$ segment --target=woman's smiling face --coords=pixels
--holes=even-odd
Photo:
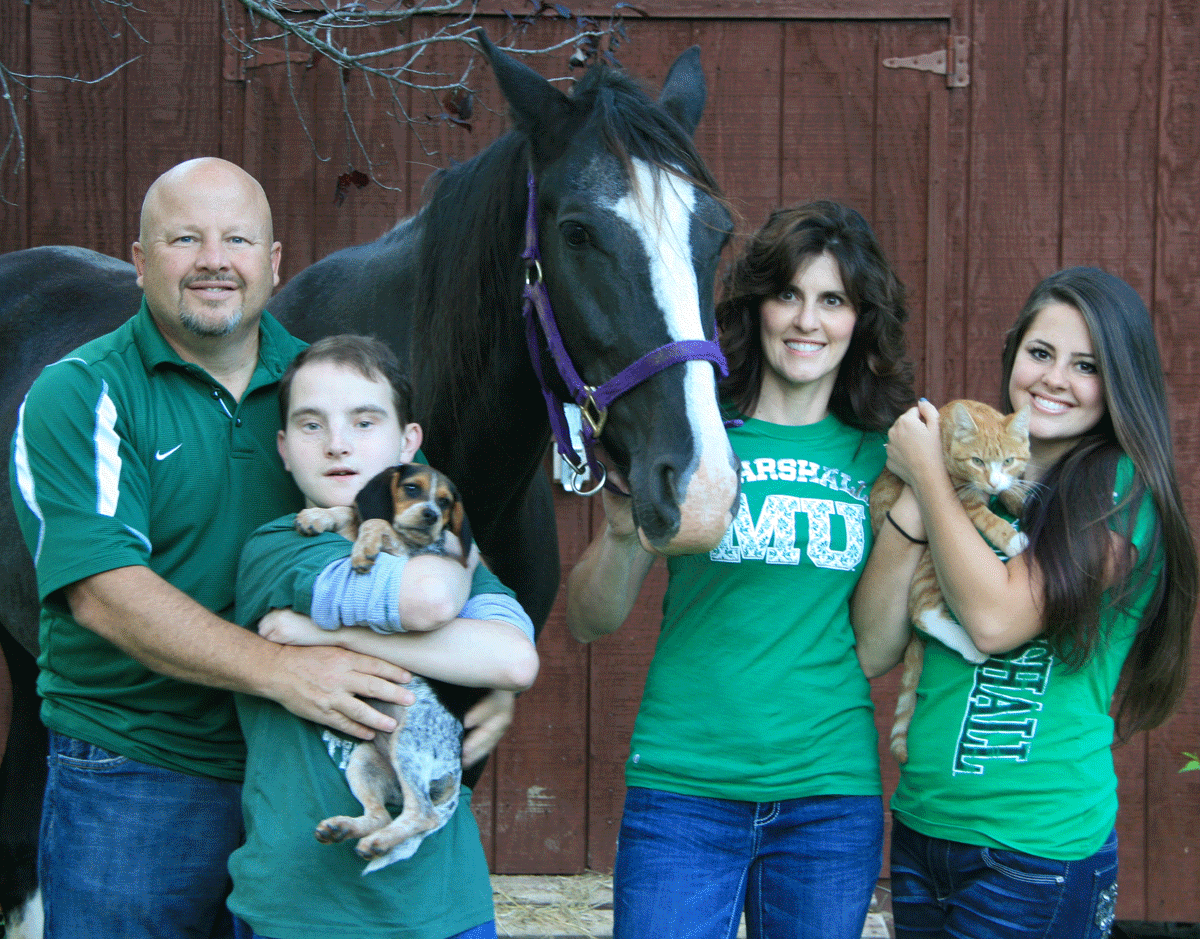
[[[777,422],[786,423],[787,401],[797,395],[819,400],[822,412],[826,409],[842,361],[849,347],[858,314],[848,300],[837,260],[828,251],[800,263],[785,291],[761,301],[761,337],[764,365],[759,406],[755,416],[772,415]]]
[[[1038,312],[1022,337],[1009,380],[1009,397],[1015,411],[1027,404],[1031,406],[1030,433],[1031,443],[1051,446],[1057,453],[1064,453],[1100,422],[1106,411],[1103,380],[1099,373],[1089,330],[1081,313],[1072,305],[1053,301]]]

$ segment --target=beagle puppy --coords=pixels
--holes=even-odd
[[[373,741],[355,741],[345,756],[349,742],[325,731],[331,754],[342,752],[341,764],[351,791],[364,809],[360,817],[334,816],[319,822],[314,833],[319,841],[332,844],[357,837],[356,853],[369,861],[363,875],[413,855],[423,839],[446,824],[457,809],[461,779],[462,715],[484,692],[415,676],[407,686],[418,700],[408,707],[372,700],[372,706],[396,719],[398,727],[390,733],[377,733]],[[298,514],[295,528],[304,535],[332,530],[355,542],[350,562],[357,573],[370,571],[380,551],[395,554],[435,553],[457,558],[466,568],[472,546],[470,528],[456,486],[442,473],[420,464],[403,464],[383,471],[363,486],[353,507],[309,508]],[[387,805],[401,806],[400,814],[393,820]]]
[[[371,479],[358,494],[355,506],[305,509],[297,516],[296,527],[301,533],[311,535],[326,531],[335,531],[356,543],[351,556],[352,568],[359,573],[370,571],[380,551],[396,555],[403,554],[433,553],[456,557],[467,567],[471,543],[470,527],[457,488],[445,475],[425,465],[409,463],[388,468]],[[459,545],[447,544],[447,533],[454,535]]]

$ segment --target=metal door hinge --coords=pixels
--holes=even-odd
[[[313,62],[312,52],[286,52],[281,49],[258,45],[250,46],[246,43],[245,30],[239,27],[233,30],[236,38],[236,48],[233,40],[226,37],[223,70],[223,78],[228,81],[246,81],[246,69],[292,62],[311,68]],[[238,50],[253,50],[246,52]]]
[[[966,87],[970,84],[969,65],[970,36],[949,36],[946,49],[910,57],[896,57],[885,59],[882,64],[886,67],[896,69],[905,68],[931,72],[946,76],[946,87]]]

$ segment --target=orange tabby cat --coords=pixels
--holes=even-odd
[[[1027,537],[987,508],[991,497],[998,495],[1011,512],[1019,514],[1029,485],[1020,479],[1029,457],[1028,429],[1029,407],[1006,417],[984,403],[970,400],[953,400],[939,410],[944,458],[949,474],[970,519],[987,540],[1012,558],[1027,546]],[[916,630],[905,652],[902,685],[891,736],[891,750],[901,764],[907,761],[907,732],[916,702],[916,689],[923,666],[924,643],[918,632],[933,636],[975,664],[988,658],[976,648],[963,627],[955,621],[944,604],[930,550],[925,547],[909,590],[909,618]],[[869,494],[872,525],[876,536],[901,492],[904,482],[885,468]]]

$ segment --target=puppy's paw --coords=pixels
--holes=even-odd
[[[356,573],[363,574],[369,572],[373,566],[378,555],[382,551],[394,554],[398,552],[400,544],[390,523],[380,519],[368,519],[361,524],[351,555],[352,568]]]
[[[336,506],[329,508],[307,508],[296,514],[295,527],[299,533],[310,536],[329,531],[335,531],[349,538],[354,538],[357,521],[357,513],[353,507]]]
[[[355,819],[345,816],[339,816],[326,819],[317,825],[314,833],[317,840],[323,844],[339,843],[355,836]]]
[[[365,860],[372,860],[386,858],[388,863],[409,858],[415,853],[428,832],[422,831],[405,837],[398,837],[393,833],[377,832],[370,836],[359,841],[355,849],[357,854]]]

